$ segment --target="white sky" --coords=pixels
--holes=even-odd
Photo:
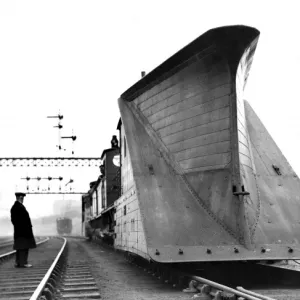
[[[214,27],[241,24],[256,27],[261,33],[249,78],[245,97],[250,103],[296,172],[300,174],[299,146],[300,122],[299,110],[300,26],[298,1],[201,1],[163,1],[79,1],[73,0],[27,1],[0,0],[0,157],[11,156],[57,156],[57,130],[52,127],[57,124],[55,119],[46,119],[47,115],[57,115],[59,108],[64,117],[62,135],[72,135],[72,128],[77,136],[75,156],[100,156],[103,149],[110,146],[111,135],[117,134],[116,128],[119,117],[117,99],[122,93],[139,79],[141,70],[150,71],[201,34]],[[0,169],[0,216],[7,215],[13,202],[15,185],[21,183],[20,177],[52,176],[77,177],[77,189],[88,190],[88,183],[99,176],[98,169],[72,171],[49,169],[38,170],[21,168],[11,169]],[[54,200],[63,198],[52,196],[27,196],[25,203],[32,217],[51,214]],[[71,142],[67,141],[66,145],[70,154]]]

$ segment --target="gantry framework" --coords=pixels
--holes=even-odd
[[[100,167],[101,163],[100,157],[0,157],[0,167]]]
[[[100,157],[0,157],[0,168],[15,167],[68,167],[72,168],[81,167],[100,167],[102,162]],[[25,194],[47,194],[51,195],[64,194],[70,194],[74,195],[77,194],[79,195],[86,194],[86,192],[79,192],[71,190],[69,191],[49,191],[51,190],[31,191],[27,190]],[[37,179],[38,181],[42,179],[52,180],[53,179],[57,179],[61,181],[64,178],[60,177],[56,178],[52,177],[42,178],[38,177],[34,178],[27,177],[22,179],[26,179],[27,181],[33,179]]]
[[[43,195],[67,195],[65,194],[74,195],[83,195],[88,193],[86,192],[69,192],[67,191],[63,192],[65,191],[57,192],[46,191],[34,192],[28,192],[26,191],[27,196],[28,194]]]

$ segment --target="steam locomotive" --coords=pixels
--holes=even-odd
[[[259,36],[259,30],[246,26],[228,26],[209,30],[141,79],[121,95],[119,102],[121,117],[117,126],[119,137],[113,136],[111,148],[104,150],[101,157],[103,163],[100,168],[101,174],[97,180],[90,183],[90,189],[82,198],[82,226],[85,235],[93,239],[106,240],[117,248],[160,263],[181,262],[259,260],[300,259],[300,224],[299,220],[300,202],[300,180],[293,170],[248,102],[244,100],[243,94]]]
[[[61,217],[56,219],[56,223],[57,233],[60,235],[67,234],[71,234],[72,232],[72,219],[64,217]]]

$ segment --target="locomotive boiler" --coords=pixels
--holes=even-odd
[[[300,224],[299,220],[300,202],[300,183],[299,179],[248,102],[244,100],[243,95],[259,36],[259,30],[245,26],[228,26],[213,29],[208,31],[171,57],[123,93],[118,101],[121,115],[118,127],[120,145],[112,144],[112,148],[104,151],[103,157],[102,174],[83,198],[83,224],[88,223],[92,237],[99,238],[105,234],[112,236],[114,247],[161,263],[208,261],[300,259]],[[120,164],[113,163],[119,159]]]

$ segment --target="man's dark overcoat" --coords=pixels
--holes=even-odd
[[[35,248],[36,244],[32,229],[32,226],[31,222],[30,217],[24,205],[18,201],[15,201],[15,202],[11,209],[11,221],[14,227],[14,244],[13,249],[17,250]]]

